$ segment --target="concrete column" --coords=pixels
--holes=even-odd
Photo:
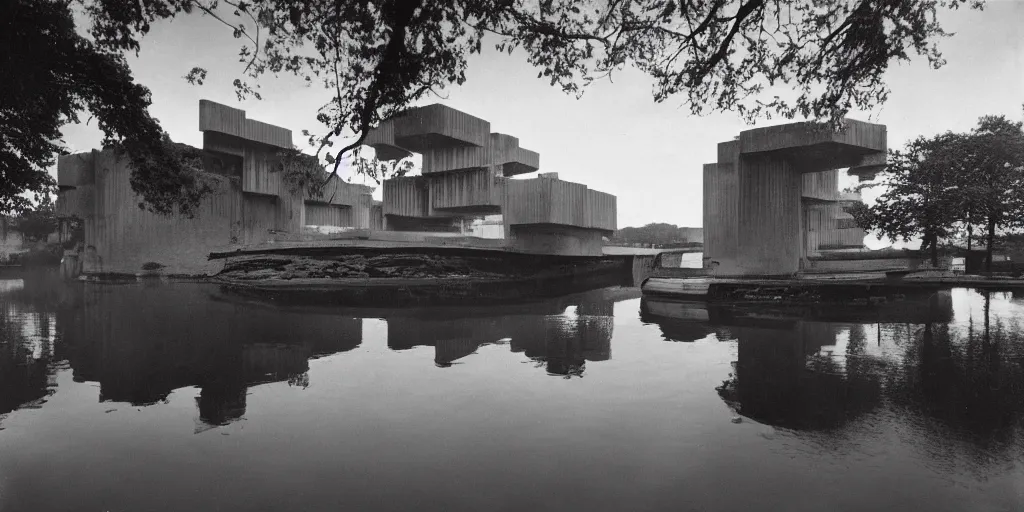
[[[790,163],[782,159],[769,156],[742,157],[739,158],[737,239],[738,253],[744,255],[740,270],[740,275],[778,275],[791,274],[798,271],[801,252],[801,188],[802,176]]]

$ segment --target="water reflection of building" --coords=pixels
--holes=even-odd
[[[640,297],[636,289],[612,289],[599,290],[542,302],[503,308],[420,310],[416,315],[388,317],[388,346],[394,350],[402,350],[420,346],[430,346],[435,348],[435,363],[440,366],[448,366],[460,359],[475,352],[481,346],[489,344],[508,344],[512,352],[521,353],[545,366],[549,373],[557,375],[582,375],[586,361],[602,361],[610,359],[614,306],[615,302]]]
[[[850,420],[877,407],[882,398],[881,360],[870,356],[866,346],[866,322],[890,322],[911,323],[948,322],[952,317],[951,301],[947,292],[913,299],[868,307],[826,307],[821,305],[784,307],[727,306],[651,300],[645,298],[641,305],[641,320],[659,325],[665,338],[674,341],[696,341],[714,333],[719,340],[736,340],[738,353],[734,372],[718,389],[720,396],[741,414],[772,425],[796,429],[831,429],[840,427]]]
[[[940,464],[962,463],[973,469],[991,468],[993,459],[1008,462],[1024,447],[1024,310],[1010,295],[954,290],[871,307],[821,308],[708,307],[644,300],[641,309],[646,322],[659,324],[666,339],[688,341],[702,338],[705,332],[735,340],[738,349],[734,372],[716,389],[722,399],[742,415],[770,425],[800,430],[841,431],[852,421],[884,408],[885,413],[873,414],[869,423],[898,422],[916,444],[951,447],[942,454],[926,453],[925,461],[936,455]]]
[[[82,307],[60,312],[60,329],[76,381],[95,381],[100,383],[100,400],[141,404],[150,404],[165,400],[174,389],[190,386],[200,387],[197,405],[201,424],[223,425],[244,415],[246,388],[259,384],[282,381],[306,385],[309,359],[321,355],[351,350],[361,343],[361,319],[331,315],[311,315],[285,311],[269,312],[261,308],[216,300],[210,296],[208,287],[157,283],[153,285],[87,286],[82,290]]]
[[[63,282],[55,275],[23,287],[0,289],[0,357],[0,414],[38,403],[54,390],[56,369],[69,367],[74,381],[99,383],[99,400],[144,405],[164,402],[175,389],[196,386],[197,431],[233,422],[245,415],[248,388],[277,381],[303,387],[309,386],[309,359],[358,348],[362,340],[362,317],[383,318],[388,322],[389,345],[395,349],[432,345],[437,365],[448,365],[475,351],[483,343],[502,343],[544,365],[552,375],[580,375],[585,362],[609,360],[614,306],[617,301],[640,297],[637,289],[605,289],[531,303],[495,307],[404,310],[363,310],[269,304],[221,295],[216,287],[182,283],[145,282],[120,285],[86,285]]]
[[[714,328],[710,323],[710,317],[707,304],[703,302],[682,303],[661,301],[644,298],[641,302],[640,318],[643,323],[656,324],[660,327],[664,339],[668,341],[677,341],[690,342],[703,339],[714,332]]]

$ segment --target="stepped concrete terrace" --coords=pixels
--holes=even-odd
[[[443,105],[436,104],[411,109],[399,116],[385,121],[368,134],[364,144],[374,148],[380,160],[397,160],[417,153],[422,156],[422,176],[389,179],[383,183],[383,210],[385,229],[389,231],[424,232],[456,232],[462,220],[500,214],[503,220],[505,247],[513,252],[573,256],[602,256],[603,237],[616,230],[616,199],[613,195],[589,189],[586,185],[559,180],[557,173],[546,173],[530,179],[512,179],[540,170],[540,159],[537,153],[521,147],[516,136],[490,132],[490,122]]]

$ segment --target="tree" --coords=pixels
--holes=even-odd
[[[964,226],[970,240],[974,225],[981,224],[985,227],[987,258],[986,270],[991,271],[992,251],[998,235],[1024,226],[1024,131],[1020,122],[1011,122],[1003,116],[984,116],[971,132],[962,134],[946,133],[930,138],[919,138],[907,144],[903,151],[890,151],[888,164],[882,175],[886,190],[873,205],[854,208],[851,212],[861,227],[879,232],[893,241],[921,236],[923,249],[931,247],[932,264],[937,265],[937,240],[953,235],[959,226]]]
[[[714,111],[734,111],[749,121],[762,117],[799,115],[837,122],[853,107],[867,108],[885,101],[888,91],[881,78],[891,61],[907,60],[911,51],[923,56],[936,68],[944,63],[935,41],[947,35],[935,20],[938,9],[981,8],[979,0],[854,0],[827,2],[792,0],[607,0],[582,3],[570,0],[547,0],[537,3],[512,0],[384,0],[377,2],[346,0],[69,0],[14,0],[4,14],[4,78],[18,93],[0,105],[4,124],[13,123],[3,136],[20,142],[3,157],[34,181],[25,179],[6,193],[53,186],[41,175],[54,151],[60,150],[59,128],[87,109],[97,117],[110,142],[122,144],[133,161],[161,164],[135,168],[132,186],[155,212],[190,211],[206,190],[196,184],[197,178],[166,154],[157,122],[148,116],[149,91],[134,82],[121,55],[137,49],[152,23],[198,11],[222,21],[243,44],[240,55],[244,68],[234,81],[237,95],[259,97],[259,79],[266,74],[290,73],[329,89],[335,95],[317,114],[325,132],[309,136],[318,157],[347,135],[346,143],[333,154],[334,173],[347,152],[360,146],[369,128],[450,85],[464,83],[468,54],[480,52],[486,34],[499,50],[512,53],[517,47],[550,83],[578,96],[591,81],[632,65],[654,78],[654,99],[659,102],[680,95],[695,116]],[[75,34],[70,9],[80,6],[90,21],[90,41]],[[202,84],[208,70],[195,68],[184,76],[191,83]],[[792,92],[791,97],[761,98],[773,88]],[[46,101],[34,101],[31,94],[41,90]]]
[[[46,170],[53,165],[55,155],[67,153],[59,131],[64,125],[78,121],[80,113],[88,111],[105,134],[104,144],[127,154],[133,165],[131,187],[143,197],[147,208],[160,213],[177,211],[190,215],[208,189],[203,186],[194,167],[181,162],[179,153],[147,110],[151,102],[149,89],[135,82],[119,47],[107,41],[90,41],[76,33],[70,3],[51,0],[9,0],[0,6],[0,106],[0,171],[4,178],[0,183],[0,212],[20,212],[30,208],[31,202],[25,193],[35,194],[36,202],[55,191],[55,182]],[[144,33],[149,27],[133,27],[127,20],[121,30]],[[111,19],[128,19],[132,14],[108,13]],[[187,10],[189,3],[183,2],[181,8]]]
[[[920,236],[922,240],[921,250],[930,248],[932,266],[938,266],[938,240],[949,236],[957,222],[963,219],[966,205],[961,187],[961,175],[950,160],[950,146],[959,146],[962,136],[950,132],[931,138],[920,137],[907,143],[903,150],[890,150],[883,180],[886,190],[872,206],[856,206],[849,211],[862,229],[877,231],[894,242],[900,239],[907,240]]]
[[[38,242],[45,241],[49,235],[57,230],[59,224],[53,203],[50,201],[49,196],[44,196],[36,207],[26,211],[16,218],[12,228],[20,233],[25,241],[32,242]]]
[[[986,271],[991,271],[993,251],[997,237],[1001,231],[1010,231],[1024,226],[1024,128],[1024,123],[1010,121],[1004,116],[985,116],[980,119],[977,127],[969,134],[947,149],[951,164],[955,166],[955,173],[965,185],[962,196],[968,207],[967,226],[980,222],[985,228],[984,234],[986,243]]]

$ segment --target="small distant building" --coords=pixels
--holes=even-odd
[[[215,183],[215,193],[205,198],[194,219],[153,214],[140,208],[141,199],[132,190],[129,182],[131,171],[128,160],[116,156],[113,150],[95,150],[61,157],[58,162],[58,215],[75,215],[83,220],[85,253],[82,261],[85,272],[138,272],[146,262],[162,265],[169,273],[201,273],[206,270],[208,253],[237,246],[263,242],[282,234],[301,235],[307,226],[334,228],[379,228],[381,205],[372,201],[372,187],[347,183],[333,176],[324,198],[309,198],[304,190],[291,190],[278,168],[280,150],[293,148],[291,130],[246,118],[244,111],[202,99],[199,111],[199,128],[203,133],[202,159],[207,177]]]

